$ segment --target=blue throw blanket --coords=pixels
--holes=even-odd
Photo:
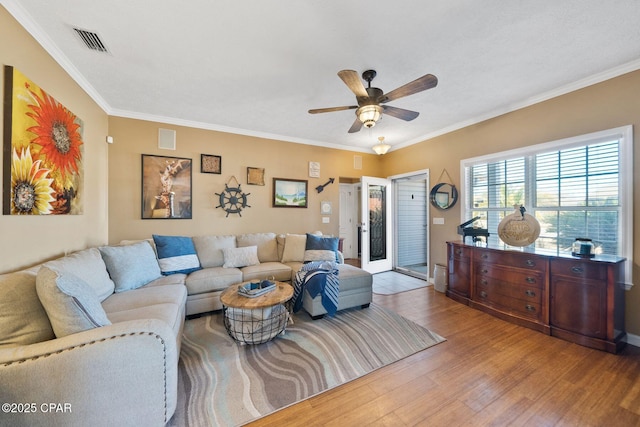
[[[331,317],[337,312],[339,291],[339,285],[338,270],[335,262],[323,261],[315,261],[303,265],[300,271],[296,273],[294,281],[293,312],[297,312],[302,308],[303,296],[305,289],[313,299],[320,293],[323,307]]]

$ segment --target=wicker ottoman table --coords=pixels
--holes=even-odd
[[[220,299],[223,306],[224,325],[230,336],[237,342],[244,344],[259,344],[269,341],[285,330],[289,317],[289,313],[284,305],[293,295],[293,287],[287,283],[275,281],[276,289],[260,296],[252,298],[238,294],[238,288],[248,282],[232,285],[222,292]]]

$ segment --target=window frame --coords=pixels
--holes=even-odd
[[[632,275],[633,255],[633,125],[624,126],[596,132],[528,146],[460,160],[460,179],[461,185],[460,198],[461,202],[460,209],[461,218],[468,218],[473,208],[467,184],[467,169],[475,165],[523,157],[534,156],[538,154],[562,150],[605,142],[615,139],[619,139],[619,182],[620,214],[618,236],[620,243],[621,252],[620,256],[626,258],[625,267],[625,286],[628,291],[633,285]],[[524,182],[528,192],[533,191],[535,187],[534,182]],[[536,193],[530,193],[534,198]]]

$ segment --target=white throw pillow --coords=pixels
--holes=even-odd
[[[224,268],[239,268],[247,266],[256,265],[260,264],[257,254],[257,246],[245,246],[247,247],[233,248],[226,248],[222,249],[224,256]]]
[[[94,289],[81,279],[71,273],[63,271],[56,271],[45,264],[38,272],[36,279],[36,288],[38,296],[48,316],[55,334],[58,338],[102,326],[111,325]]]
[[[334,251],[330,250],[310,249],[305,250],[304,257],[304,262],[319,261],[336,261],[336,255]]]

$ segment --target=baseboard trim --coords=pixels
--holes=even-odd
[[[632,345],[638,347],[640,347],[640,336],[628,333],[627,334],[627,344]]]

